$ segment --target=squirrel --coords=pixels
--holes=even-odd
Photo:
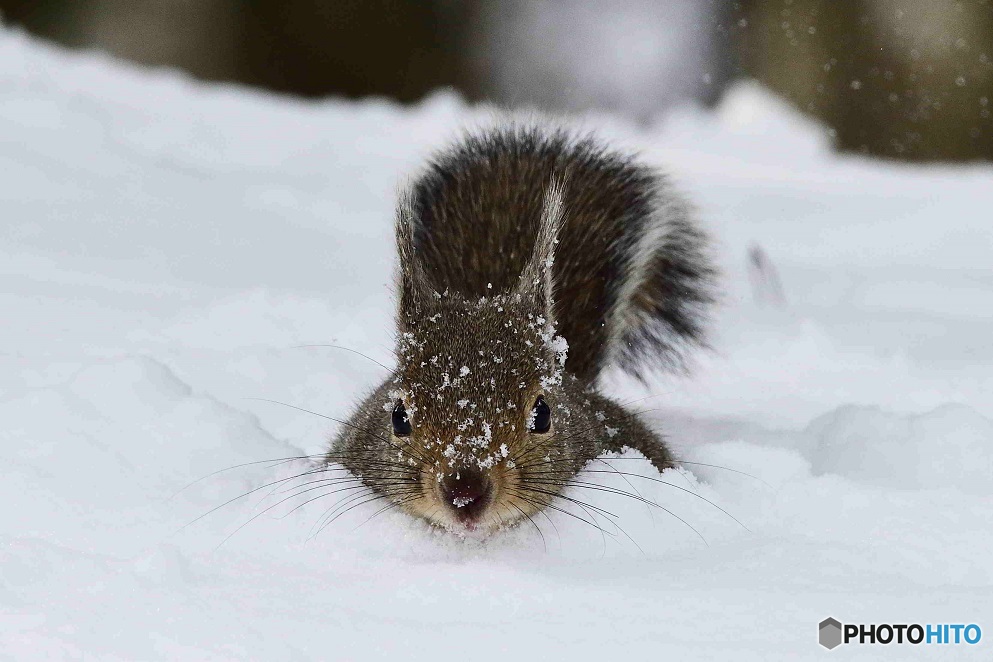
[[[709,257],[707,237],[664,175],[590,136],[538,124],[507,124],[468,134],[435,156],[400,196],[394,229],[398,257],[395,371],[360,404],[333,441],[323,462],[341,464],[386,504],[454,532],[491,531],[514,524],[542,510],[567,505],[561,492],[586,464],[604,452],[635,448],[661,472],[677,464],[665,442],[629,411],[596,390],[599,376],[611,364],[640,379],[656,368],[684,369],[688,350],[706,345],[704,330],[717,273]]]

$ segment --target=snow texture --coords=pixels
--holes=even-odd
[[[726,286],[712,344],[690,377],[657,377],[646,389],[613,374],[604,385],[668,436],[686,466],[661,476],[634,453],[593,463],[582,481],[642,495],[657,506],[605,491],[576,488],[570,494],[608,512],[554,513],[486,540],[461,539],[357,499],[354,483],[340,482],[334,495],[292,477],[307,468],[300,462],[246,464],[322,452],[337,423],[264,398],[339,417],[382,378],[383,368],[340,345],[390,365],[394,189],[431,149],[491,114],[443,93],[407,110],[384,101],[308,103],[225,86],[197,84],[169,71],[137,70],[95,55],[59,52],[7,29],[0,32],[0,464],[0,657],[15,659],[163,660],[474,659],[821,659],[816,623],[830,615],[844,622],[977,622],[986,635],[979,646],[843,648],[830,653],[848,659],[988,659],[993,633],[993,308],[993,172],[987,167],[910,167],[832,155],[825,132],[751,84],[736,87],[715,113],[685,108],[658,125],[637,128],[609,116],[589,117],[583,125],[667,168],[693,199],[715,239]]]

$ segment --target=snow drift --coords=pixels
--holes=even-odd
[[[16,659],[249,659],[462,658],[801,659],[825,654],[816,644],[817,622],[831,615],[845,622],[976,622],[987,630],[979,646],[842,649],[851,659],[987,657],[993,634],[993,298],[993,170],[981,167],[917,168],[834,156],[825,133],[753,85],[738,86],[715,113],[687,108],[644,130],[607,116],[585,118],[583,125],[669,169],[694,200],[717,243],[726,286],[712,353],[700,357],[692,377],[660,376],[646,389],[614,375],[606,386],[666,433],[686,465],[662,476],[633,453],[594,464],[585,480],[640,494],[650,504],[603,492],[577,494],[615,517],[575,511],[597,527],[558,513],[483,541],[456,539],[397,514],[357,506],[314,535],[340,496],[310,503],[298,485],[302,462],[260,462],[321,452],[336,425],[325,418],[252,398],[271,399],[334,417],[346,412],[383,369],[352,353],[315,345],[344,345],[386,363],[390,347],[391,210],[396,186],[429,150],[490,113],[442,93],[411,109],[380,101],[307,103],[234,88],[196,84],[171,72],[136,70],[99,56],[57,51],[9,30],[0,32],[0,463],[0,650]],[[747,256],[760,245],[783,292],[768,297]]]

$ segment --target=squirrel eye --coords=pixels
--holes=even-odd
[[[402,401],[398,400],[392,412],[392,418],[393,434],[399,437],[411,435],[411,426],[410,421]]]
[[[530,432],[535,433],[545,433],[549,431],[551,423],[551,412],[549,407],[542,396],[538,396],[534,404],[532,411],[532,419],[530,428]]]

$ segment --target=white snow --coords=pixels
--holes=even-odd
[[[392,206],[396,187],[430,150],[490,114],[442,93],[408,110],[383,101],[307,103],[224,86],[197,85],[171,72],[139,70],[93,55],[67,54],[5,29],[0,35],[0,657],[15,659],[169,660],[406,659],[822,659],[816,624],[830,615],[844,622],[976,622],[985,629],[979,646],[862,647],[835,650],[845,659],[988,659],[993,633],[993,246],[993,168],[913,167],[832,155],[825,132],[752,85],[738,86],[715,113],[686,108],[659,125],[640,129],[608,116],[587,118],[584,125],[670,169],[716,237],[727,288],[712,345],[691,377],[657,377],[647,389],[614,375],[606,386],[668,435],[687,467],[661,476],[635,453],[594,464],[581,481],[640,494],[660,507],[605,491],[575,489],[571,494],[615,515],[558,512],[487,540],[459,540],[400,515],[358,505],[320,530],[329,506],[361,503],[353,482],[337,483],[335,494],[292,509],[325,492],[296,478],[301,463],[270,463],[228,467],[322,451],[337,424],[317,415],[252,398],[275,400],[329,416],[343,416],[385,369],[351,352],[316,345],[343,345],[389,365],[391,337]],[[784,305],[752,289],[747,250],[760,244],[782,282]],[[213,509],[237,495],[283,479],[224,507]],[[596,517],[605,533],[578,520]]]

